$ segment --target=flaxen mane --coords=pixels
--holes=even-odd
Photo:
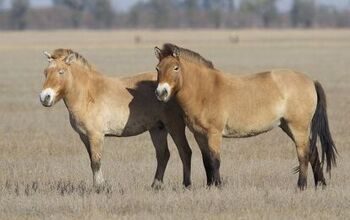
[[[75,57],[74,62],[90,70],[92,70],[94,69],[92,65],[80,54],[70,49],[65,49],[59,48],[61,49],[55,49],[52,54],[52,58],[55,59],[66,59],[69,55],[74,54]]]
[[[207,67],[213,69],[214,69],[213,63],[203,57],[198,53],[188,49],[179,47],[175,45],[170,43],[165,43],[167,44],[164,44],[162,49],[161,52],[161,57],[163,58],[171,55],[174,53],[178,53],[179,56],[186,59],[202,64]]]

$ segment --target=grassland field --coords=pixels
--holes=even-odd
[[[350,219],[350,137],[349,133],[350,91],[350,30],[198,30],[167,30],[161,31],[140,30],[136,31],[104,31],[0,32],[0,219]],[[221,152],[223,185],[221,189],[206,188],[206,179],[200,152],[191,133],[187,135],[193,152],[192,161],[192,186],[189,190],[182,187],[182,165],[175,146],[169,137],[171,157],[166,170],[163,189],[157,191],[150,188],[156,165],[155,152],[147,133],[138,136],[125,138],[107,138],[104,145],[102,167],[108,185],[97,193],[92,187],[92,177],[87,153],[77,134],[70,127],[67,111],[62,101],[50,109],[42,107],[38,97],[44,79],[43,70],[48,64],[41,51],[62,47],[74,49],[83,55],[102,72],[111,76],[125,76],[154,69],[157,62],[153,50],[153,46],[160,46],[166,42],[172,42],[199,52],[213,63],[220,70],[234,74],[247,74],[274,68],[290,68],[304,72],[311,77],[320,81],[324,87],[328,98],[328,111],[331,130],[339,152],[338,165],[332,172],[332,179],[327,178],[328,185],[325,190],[314,188],[312,173],[309,168],[308,189],[300,193],[296,187],[297,177],[291,170],[298,164],[294,144],[279,128],[256,137],[241,139],[224,139]],[[135,38],[139,38],[140,42],[135,44]]]

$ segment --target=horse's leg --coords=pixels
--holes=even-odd
[[[96,134],[94,135],[88,136],[81,134],[80,133],[80,137],[84,144],[89,154],[90,158],[91,167],[93,174],[93,183],[94,187],[98,187],[102,185],[104,182],[104,180],[101,168],[101,159],[102,151],[104,136],[100,134]]]
[[[284,121],[282,121],[281,128],[291,137],[295,144],[299,163],[299,167],[297,170],[299,173],[298,183],[297,184],[301,191],[302,190],[306,189],[307,185],[307,173],[309,160],[310,156],[309,147],[309,129],[307,124],[306,126],[296,123],[288,123]]]
[[[310,156],[310,161],[312,168],[314,177],[315,187],[319,186],[317,185],[319,184],[323,186],[321,187],[325,187],[326,186],[326,182],[323,174],[323,170],[320,162],[319,157],[318,151],[316,145],[312,151],[311,149]]]
[[[319,183],[323,186],[326,186],[326,182],[324,177],[322,167],[320,162],[319,157],[318,151],[316,145],[312,151],[312,148],[309,155],[309,159],[312,167],[314,177],[315,185],[316,188]],[[293,134],[285,120],[282,120],[281,125],[282,130],[295,142]]]
[[[156,189],[160,188],[163,182],[163,178],[164,174],[168,161],[170,157],[170,153],[168,148],[167,137],[168,133],[166,129],[164,127],[160,127],[156,126],[149,131],[150,133],[151,139],[155,148],[156,152],[157,164],[157,169],[155,175],[154,180],[152,184],[152,188],[156,188]]]
[[[220,163],[220,148],[222,137],[220,133],[210,134],[209,132],[206,136],[201,134],[195,133],[194,135],[197,142],[200,148],[202,154],[204,166],[206,171],[207,179],[207,185],[210,186],[214,184],[218,187],[221,183],[220,172],[219,173]]]
[[[178,117],[179,118],[173,118],[176,116],[174,115],[173,114],[171,122],[169,119],[166,126],[174,142],[177,147],[183,166],[183,184],[186,188],[187,187],[191,185],[191,158],[192,152],[187,140],[185,133],[185,124],[182,118]]]

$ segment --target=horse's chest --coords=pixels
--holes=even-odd
[[[205,126],[206,123],[198,117],[194,116],[190,116],[186,114],[184,116],[184,120],[186,124],[190,131],[200,133],[206,133],[208,129],[208,126]]]
[[[85,134],[85,135],[87,134],[87,130],[85,124],[80,118],[75,116],[71,114],[69,115],[70,117],[70,123],[73,129],[77,132],[81,134]]]

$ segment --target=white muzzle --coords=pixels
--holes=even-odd
[[[159,83],[155,92],[158,100],[163,102],[167,102],[169,100],[171,93],[171,88],[169,84],[167,83],[160,83],[160,85]]]
[[[47,88],[43,90],[40,94],[40,100],[43,106],[47,107],[51,107],[53,105],[56,94],[54,90],[50,88]]]

